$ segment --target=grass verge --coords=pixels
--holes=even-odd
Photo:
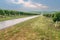
[[[0,17],[0,21],[2,21],[14,19],[26,17],[29,15],[23,15],[17,16],[19,15],[15,16],[12,16]]]

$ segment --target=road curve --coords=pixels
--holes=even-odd
[[[38,14],[37,16],[33,16],[22,18],[10,20],[5,21],[1,22],[0,23],[0,30],[6,28],[17,24],[28,20],[34,18],[38,17]]]

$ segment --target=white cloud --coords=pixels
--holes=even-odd
[[[36,8],[47,8],[49,7],[42,4],[35,3],[34,5],[38,7]]]
[[[42,4],[34,3],[34,4],[30,2],[25,2],[24,5],[26,7],[34,8],[41,9],[45,9],[49,7]]]
[[[30,2],[25,2],[24,5],[26,7],[35,8],[37,7]]]
[[[17,3],[16,0],[10,0],[10,4],[11,3],[16,4],[20,4],[25,2],[22,0],[17,0]],[[8,0],[8,1],[9,1],[9,0]]]
[[[32,8],[39,9],[45,9],[49,7],[47,6],[46,6],[42,4],[34,3],[30,0],[27,1],[27,2],[23,0],[18,0],[17,2],[14,0],[10,0],[10,2],[14,4],[23,4],[24,7]],[[8,0],[8,1],[9,1],[9,0]]]

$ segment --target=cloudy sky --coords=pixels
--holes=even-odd
[[[14,10],[27,11],[51,11],[56,10],[60,10],[60,0],[0,0],[0,9],[7,9]]]

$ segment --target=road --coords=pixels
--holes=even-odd
[[[37,16],[33,16],[22,18],[15,19],[11,20],[7,20],[7,21],[0,22],[0,30],[5,28],[10,27],[17,24],[28,20],[34,18],[38,17],[38,14]]]

